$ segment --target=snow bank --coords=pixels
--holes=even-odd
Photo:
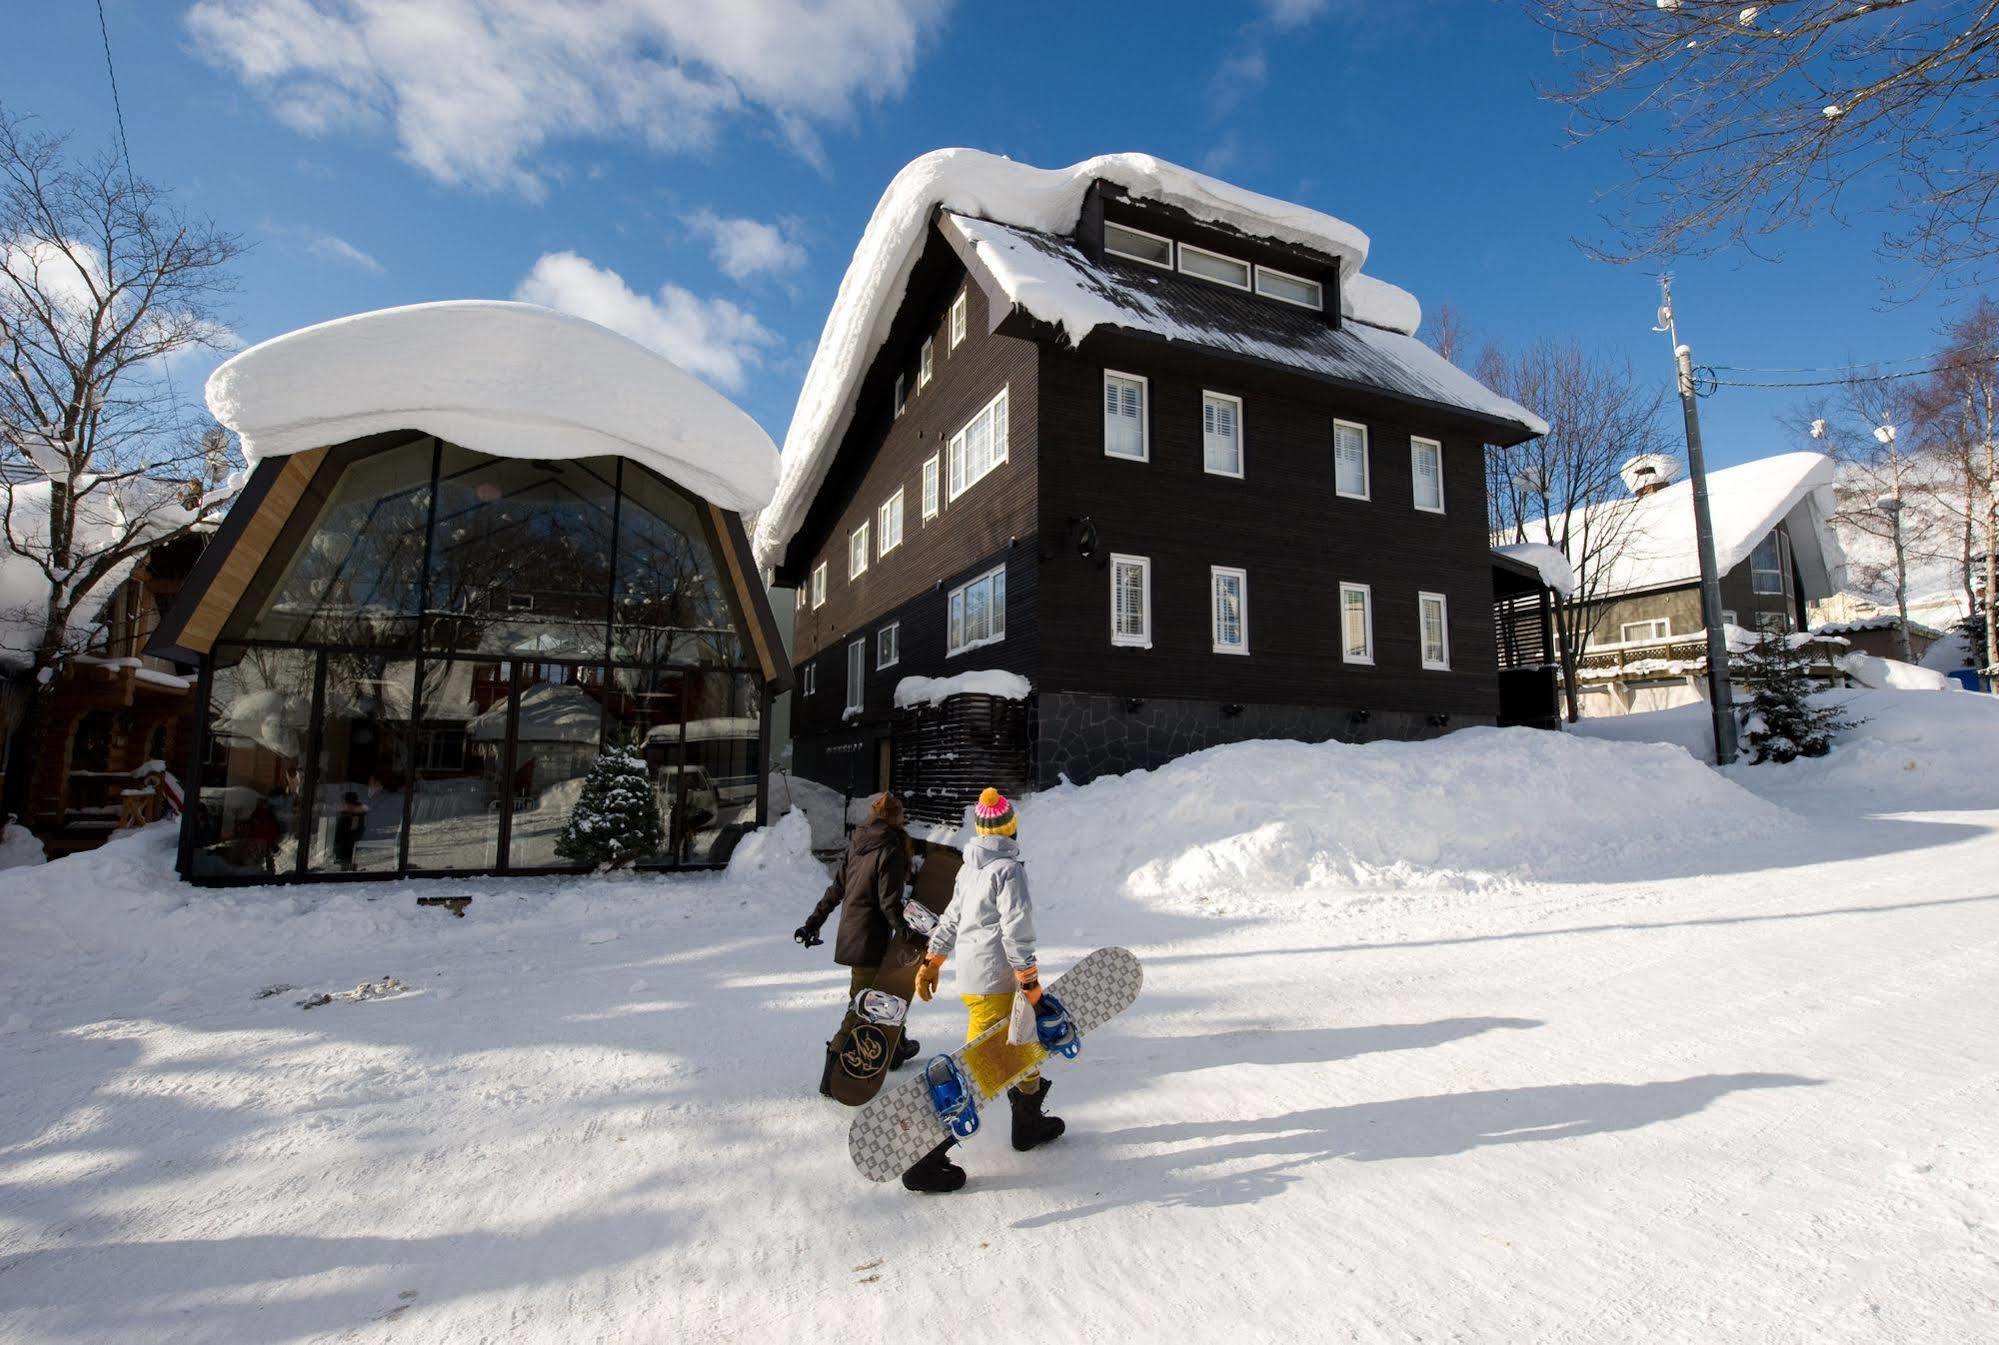
[[[43,864],[46,859],[46,852],[42,844],[26,826],[16,823],[6,826],[4,839],[0,839],[0,870]]]
[[[1239,911],[1281,906],[1314,889],[1405,887],[1472,890],[1527,880],[1575,881],[1632,876],[1683,851],[1691,834],[1709,841],[1747,840],[1788,823],[1786,816],[1674,749],[1649,745],[1614,745],[1537,730],[1470,729],[1428,742],[1355,745],[1257,741],[1208,749],[1158,768],[1035,794],[1021,805],[1022,836],[1033,871],[1065,894],[1116,895],[1169,906]]]
[[[809,821],[811,848],[825,850],[845,847],[847,826],[867,820],[875,794],[864,794],[847,801],[839,791],[801,776],[774,771],[768,778],[769,813],[774,817],[781,817],[794,808]]]
[[[1534,567],[1547,587],[1566,597],[1574,594],[1576,587],[1574,570],[1563,552],[1557,548],[1543,543],[1524,542],[1493,547],[1495,553]]]
[[[241,436],[246,460],[282,455],[389,430],[420,430],[489,454],[526,459],[566,459],[611,454],[633,459],[726,509],[753,512],[769,502],[777,481],[776,447],[755,421],[733,403],[656,353],[595,323],[526,303],[452,300],[387,309],[329,321],[265,341],[229,359],[209,378],[206,396],[214,416]]]
[[[934,150],[905,165],[883,193],[862,235],[823,328],[785,442],[784,473],[769,509],[759,518],[754,547],[761,563],[772,563],[799,527],[853,414],[860,379],[886,337],[937,208],[1057,234],[1072,231],[1091,183],[1101,178],[1125,189],[1134,198],[1159,202],[1254,235],[1321,251],[1339,260],[1344,311],[1358,320],[1410,335],[1420,323],[1420,308],[1406,291],[1357,276],[1370,249],[1366,234],[1344,221],[1295,203],[1274,199],[1141,153],[1101,155],[1060,169],[1041,169],[968,148]]]
[[[1032,684],[1021,674],[995,669],[969,671],[944,678],[905,677],[897,685],[894,698],[895,708],[907,708],[919,705],[938,705],[951,696],[964,693],[984,694],[1014,700],[1024,699],[1031,694]]]
[[[1959,689],[1956,682],[1942,673],[1903,661],[1880,657],[1859,650],[1839,656],[1835,661],[1840,668],[1865,688],[1913,691],[1954,691]]]

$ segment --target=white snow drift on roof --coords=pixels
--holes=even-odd
[[[1062,235],[1072,232],[1091,182],[1101,179],[1118,185],[1135,198],[1162,203],[1249,234],[1324,252],[1339,260],[1344,311],[1360,320],[1412,334],[1421,318],[1413,297],[1391,285],[1357,276],[1370,248],[1366,234],[1344,221],[1304,206],[1271,198],[1141,153],[1101,155],[1060,169],[1042,169],[962,147],[932,151],[902,168],[876,205],[828,315],[787,436],[783,475],[772,503],[760,518],[754,544],[761,563],[772,564],[801,524],[851,419],[860,380],[887,335],[937,208]]]
[[[1836,506],[1833,490],[1835,467],[1830,457],[1814,452],[1790,452],[1707,473],[1717,565],[1724,575],[1743,562],[1777,524],[1791,518],[1793,543],[1803,548],[1815,538],[1826,569],[1828,591],[1843,583],[1844,556],[1830,522]],[[1629,517],[1617,523],[1617,555],[1600,563],[1601,582],[1592,585],[1600,596],[1675,585],[1699,579],[1699,568],[1690,481],[1683,480],[1644,496],[1590,507],[1597,510],[1629,510]],[[1545,524],[1537,519],[1524,529],[1530,538],[1546,537]],[[1578,541],[1587,534],[1578,521],[1565,534]],[[1560,519],[1556,520],[1556,541],[1563,535]]]
[[[911,675],[900,680],[895,690],[894,705],[899,709],[922,705],[940,705],[950,696],[966,693],[983,694],[1011,700],[1025,699],[1033,690],[1030,681],[1020,674],[998,669],[969,670],[943,679]]]
[[[207,403],[216,418],[240,434],[246,459],[283,455],[385,431],[419,430],[498,457],[567,459],[611,454],[633,459],[725,509],[753,512],[769,502],[777,480],[776,447],[755,421],[733,403],[659,355],[598,324],[530,304],[493,301],[450,301],[379,310],[310,326],[256,345],[225,362],[207,381]]]
[[[1557,548],[1541,543],[1526,542],[1495,546],[1493,552],[1534,567],[1547,587],[1566,597],[1574,594],[1576,587],[1574,572],[1565,555]]]

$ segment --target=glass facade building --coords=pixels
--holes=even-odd
[[[194,780],[182,829],[182,873],[200,882],[572,870],[555,849],[597,755],[619,749],[644,759],[664,842],[642,868],[718,865],[763,817],[769,677],[751,640],[743,575],[755,573],[725,557],[724,515],[641,465],[621,458],[523,459],[484,455],[435,438],[400,435],[328,449],[200,658]]]

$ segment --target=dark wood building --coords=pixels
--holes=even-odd
[[[1006,175],[1040,171],[989,160],[999,183],[983,216],[924,202],[900,302],[878,295],[884,336],[855,357],[846,422],[818,443],[790,441],[779,505],[759,524],[758,553],[795,597],[794,762],[803,775],[858,792],[894,783],[921,795],[943,752],[913,753],[897,742],[896,688],[906,679],[1005,669],[1032,684],[1030,699],[1004,732],[1027,736],[1018,787],[1145,767],[1218,742],[1268,736],[1357,740],[1425,736],[1500,718],[1494,558],[1489,548],[1483,446],[1516,443],[1542,428],[1532,414],[1486,390],[1412,337],[1414,302],[1358,273],[1359,258],[1333,221],[1147,160],[1111,155],[1081,186],[1074,225],[1065,233],[1005,219]],[[1510,595],[1530,582],[1528,568],[1499,561]],[[1226,205],[1206,212],[1184,204],[1203,190]]]

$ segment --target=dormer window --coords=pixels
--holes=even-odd
[[[1123,225],[1106,222],[1104,229],[1104,249],[1113,255],[1169,270],[1174,268],[1174,247],[1170,239]]]
[[[1317,310],[1323,310],[1323,288],[1321,283],[1259,265],[1255,269],[1257,293],[1265,297]]]
[[[1208,251],[1183,242],[1178,245],[1179,269],[1184,273],[1237,289],[1250,290],[1252,269],[1249,263]]]

